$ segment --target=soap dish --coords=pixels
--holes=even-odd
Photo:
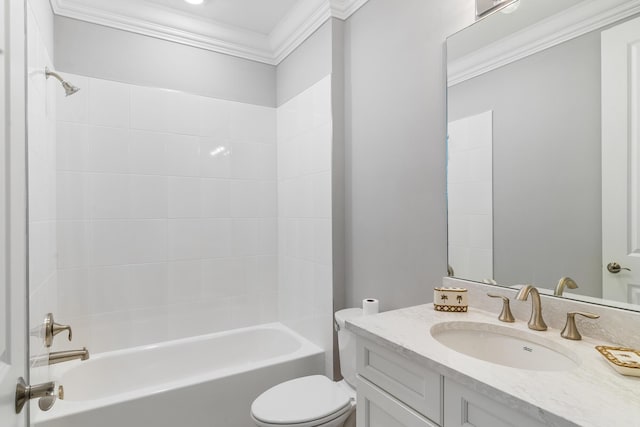
[[[640,376],[640,350],[636,350],[628,348],[604,346],[596,346],[595,348],[601,353],[616,371],[623,375],[634,376]]]

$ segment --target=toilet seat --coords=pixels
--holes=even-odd
[[[251,409],[251,416],[260,426],[269,427],[315,427],[336,419],[351,411],[355,403],[353,397],[340,385],[321,375],[315,375],[295,379],[276,385],[259,396],[253,403]]]

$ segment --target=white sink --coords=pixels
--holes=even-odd
[[[573,369],[579,365],[579,360],[576,355],[562,346],[537,335],[512,328],[485,323],[455,321],[439,323],[431,327],[431,334],[436,340],[453,350],[481,360],[513,368],[543,371],[559,371]]]

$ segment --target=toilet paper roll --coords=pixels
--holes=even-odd
[[[377,314],[379,311],[379,301],[376,299],[370,298],[368,298],[363,300],[363,315],[368,315]]]

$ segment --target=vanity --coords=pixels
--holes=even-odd
[[[499,305],[485,306],[481,309],[470,307],[468,313],[446,313],[435,311],[431,303],[354,319],[346,325],[358,336],[357,366],[358,376],[357,426],[370,427],[436,427],[506,427],[579,426],[584,427],[635,426],[640,424],[640,378],[621,376],[612,369],[594,347],[611,343],[599,338],[584,337],[579,342],[560,338],[560,329],[553,327],[561,317],[548,312],[551,319],[549,330],[541,332],[527,329],[528,303],[523,315],[520,309],[515,323],[500,322],[497,317]],[[475,335],[480,341],[455,350],[449,346],[461,345]],[[494,333],[507,337],[493,344]],[[474,298],[483,295],[480,289]],[[446,335],[453,330],[452,339]],[[456,334],[463,338],[459,343]]]
[[[442,285],[469,289],[469,312],[460,313],[439,312],[430,303],[351,320],[346,326],[357,335],[357,422],[359,427],[569,427],[640,427],[640,377],[626,377],[617,373],[594,347],[612,345],[640,349],[640,199],[640,159],[638,155],[640,119],[640,78],[638,56],[640,49],[640,0],[476,0],[489,6],[490,13],[447,39],[447,193],[448,275]],[[526,283],[538,288],[548,329],[533,317],[528,326],[532,303],[514,302],[515,323],[498,320],[502,301],[486,296],[490,293],[512,299]],[[584,337],[579,341],[575,329],[562,329],[573,311],[586,312],[591,319],[578,319],[577,324]]]

